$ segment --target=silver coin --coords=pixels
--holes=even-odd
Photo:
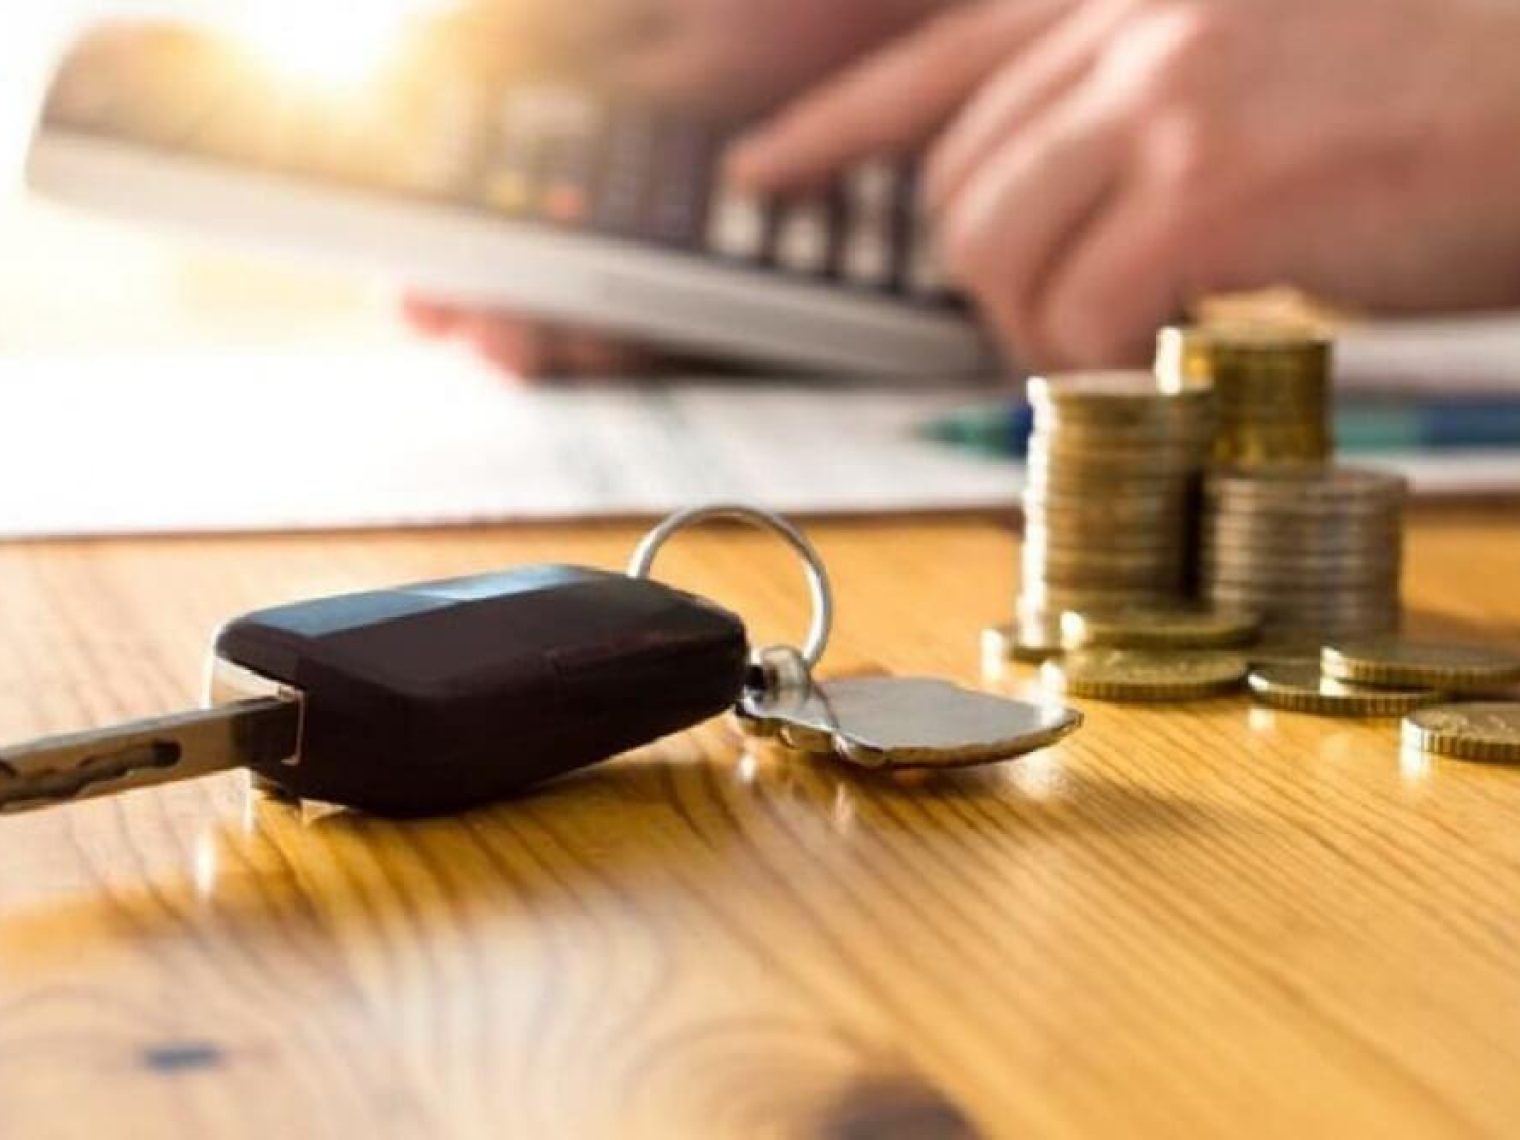
[[[1397,581],[1402,575],[1398,559],[1376,558],[1360,559],[1305,559],[1282,560],[1250,559],[1206,554],[1198,563],[1201,578],[1213,582],[1244,585],[1281,585],[1305,592]]]
[[[1402,563],[1402,552],[1397,548],[1379,548],[1329,550],[1273,549],[1262,547],[1221,546],[1205,542],[1199,549],[1199,564],[1205,566],[1215,566],[1235,570],[1249,570],[1258,566],[1268,570],[1278,569],[1311,575],[1321,570],[1330,573],[1377,568],[1396,572]]]
[[[1383,586],[1346,590],[1332,589],[1316,592],[1256,585],[1245,586],[1237,584],[1208,581],[1203,584],[1202,593],[1217,602],[1227,600],[1241,604],[1242,608],[1253,608],[1253,603],[1274,609],[1287,608],[1296,612],[1341,613],[1374,609],[1397,603],[1399,595],[1395,587]]]
[[[1392,607],[1400,598],[1395,591],[1386,589],[1349,592],[1297,593],[1208,582],[1204,584],[1201,592],[1216,603],[1229,602],[1244,608],[1274,612],[1289,611],[1298,613],[1339,614],[1374,612]]]
[[[1354,467],[1321,467],[1309,465],[1276,465],[1232,471],[1212,471],[1205,483],[1205,495],[1219,500],[1342,508],[1357,500],[1385,503],[1403,500],[1407,487],[1406,481],[1397,475]]]
[[[1388,549],[1402,546],[1402,529],[1392,520],[1371,525],[1351,523],[1306,526],[1276,525],[1263,521],[1223,520],[1218,516],[1207,516],[1199,530],[1204,540],[1221,547],[1262,548],[1269,550],[1298,549],[1309,551]]]

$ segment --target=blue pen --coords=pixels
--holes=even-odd
[[[1359,397],[1339,400],[1335,411],[1335,430],[1338,449],[1350,453],[1405,451],[1450,451],[1520,447],[1520,398],[1478,398],[1457,396],[1443,401]],[[922,428],[923,437],[968,451],[1003,458],[1023,458],[1032,428],[1032,412],[1026,403],[1018,402],[966,407],[932,422]]]

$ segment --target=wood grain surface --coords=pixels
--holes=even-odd
[[[716,722],[514,802],[458,819],[404,825],[252,799],[238,775],[0,821],[0,1137],[880,1137],[1212,1135],[1502,1136],[1520,1133],[1520,770],[1400,756],[1395,725],[1273,714],[1228,700],[1149,711],[1084,702],[1090,723],[1062,746],[1010,765],[926,779],[883,778],[747,750],[730,726]],[[0,736],[11,738],[172,709],[194,698],[205,639],[223,616],[280,600],[550,558],[620,566],[639,531],[610,526],[380,535],[65,543],[0,547]],[[1017,538],[992,522],[822,524],[811,530],[834,569],[842,607],[829,665],[980,678],[977,631],[1010,612]],[[1520,512],[1443,509],[1420,515],[1408,545],[1414,628],[1520,643]],[[741,609],[766,641],[800,634],[807,616],[800,574],[765,537],[718,529],[679,541],[660,562],[661,574]],[[1030,675],[1016,670],[995,684],[1018,690]]]

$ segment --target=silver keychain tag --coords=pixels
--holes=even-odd
[[[1064,706],[1017,701],[932,678],[860,677],[818,681],[812,675],[826,648],[832,626],[833,596],[826,568],[816,549],[798,529],[778,516],[745,506],[698,507],[672,516],[647,536],[634,555],[628,573],[647,578],[659,549],[678,531],[719,517],[751,523],[781,536],[803,560],[814,604],[813,622],[804,647],[775,646],[754,651],[752,677],[733,712],[743,731],[810,755],[834,757],[867,768],[943,768],[979,765],[1012,759],[1055,743],[1081,726],[1081,714]]]

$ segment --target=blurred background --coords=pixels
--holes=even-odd
[[[71,37],[90,20],[105,15],[172,11],[235,24],[287,67],[336,82],[371,60],[412,0],[364,0],[352,6],[279,0],[183,0],[174,4],[72,4],[67,0],[6,0],[6,33],[0,37],[0,350],[18,352],[236,342],[395,336],[396,326],[392,291],[354,278],[227,252],[225,247],[198,244],[47,203],[24,191],[20,170],[28,133],[53,62]],[[288,35],[292,12],[303,7],[303,38]],[[292,55],[288,44],[305,45]]]

